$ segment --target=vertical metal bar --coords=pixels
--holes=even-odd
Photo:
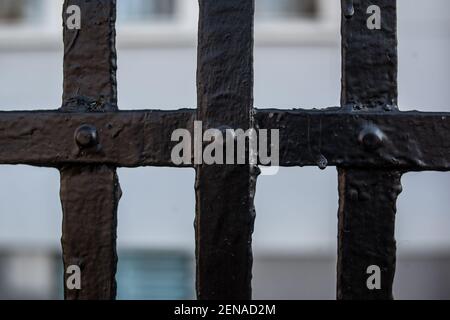
[[[396,248],[394,229],[397,196],[401,191],[401,172],[391,171],[375,171],[339,168],[339,227],[337,281],[337,299],[393,299],[392,288],[395,270]],[[389,112],[397,109],[397,45],[396,0],[343,0],[342,29],[342,45],[343,65],[341,107],[352,110],[356,113],[367,110],[382,110]],[[366,128],[355,128],[362,130],[361,147],[370,148],[375,154],[383,143],[383,134],[368,123]],[[381,288],[377,289],[367,285],[367,280],[375,285],[370,278],[374,271],[368,270],[368,266],[378,266],[381,271]],[[378,22],[381,18],[381,29],[376,28]]]
[[[65,271],[73,264],[81,269],[81,289],[67,288],[67,281],[71,274],[65,272],[65,299],[115,299],[116,287],[115,277],[117,260],[116,247],[117,207],[120,196],[120,188],[115,168],[104,165],[92,166],[71,165],[60,168],[61,180],[61,199],[63,211],[63,223],[62,246]],[[117,109],[115,32],[116,0],[65,0],[63,11],[64,29],[64,90],[62,111],[104,111]],[[74,137],[74,151],[80,154],[99,151],[100,145],[95,145],[101,138],[102,128],[83,127]],[[69,29],[67,20],[74,12],[67,9],[74,4],[81,9],[81,29]]]
[[[251,240],[255,217],[253,201],[256,181],[255,169],[248,165],[197,165],[196,170],[196,224],[197,290],[198,299],[251,299],[252,255]],[[247,129],[252,126],[253,88],[253,32],[254,0],[229,0],[225,1],[207,0],[200,0],[197,85],[198,89],[198,119],[202,121],[204,129],[226,127]]]

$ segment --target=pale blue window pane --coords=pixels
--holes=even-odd
[[[0,23],[30,23],[40,21],[42,21],[44,8],[44,0],[0,0]]]

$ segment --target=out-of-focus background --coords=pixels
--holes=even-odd
[[[334,299],[337,232],[337,174],[335,168],[291,168],[281,170],[278,175],[260,177],[257,186],[256,203],[257,217],[254,236],[254,299]],[[117,278],[119,299],[194,299],[194,170],[186,169],[140,168],[118,170],[123,193],[119,208],[118,239],[119,260]],[[338,0],[256,0],[255,53],[255,105],[260,108],[323,107],[339,105],[340,83],[340,8]],[[119,108],[127,109],[196,107],[196,33],[198,5],[196,0],[118,0],[118,18],[117,27]],[[59,175],[58,170],[23,166],[0,166],[0,298],[62,299],[63,274],[60,243],[62,214],[59,199]],[[60,107],[62,92],[62,52],[61,0],[0,0],[0,110],[53,109]],[[402,178],[404,190],[399,198],[396,229],[398,260],[395,282],[395,297],[401,299],[450,298],[450,176],[445,173],[409,173]],[[398,0],[399,32],[399,97],[401,110],[450,111],[450,2],[446,0]]]

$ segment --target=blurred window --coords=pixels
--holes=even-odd
[[[159,21],[170,20],[174,18],[176,14],[176,0],[119,0],[117,3],[117,13],[119,21],[132,22],[155,21]]]
[[[260,21],[273,20],[280,20],[303,19],[308,18],[312,19],[318,17],[319,9],[319,1],[315,0],[256,0],[255,19]]]
[[[38,0],[0,0],[0,23],[5,24],[27,23],[37,21],[41,19],[43,13],[44,1]]]

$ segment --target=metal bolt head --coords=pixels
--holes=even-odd
[[[368,150],[375,150],[381,147],[383,143],[384,136],[383,132],[377,127],[372,125],[368,126],[362,130],[358,138],[359,142]]]
[[[75,133],[75,140],[78,146],[82,148],[87,148],[92,147],[98,144],[98,137],[97,130],[94,126],[90,125],[83,125],[78,128],[77,129]]]

